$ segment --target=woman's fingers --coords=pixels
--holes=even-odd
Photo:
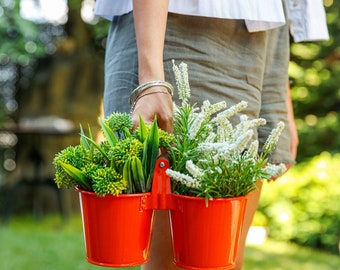
[[[150,124],[153,122],[155,116],[157,117],[157,121],[158,125],[161,129],[170,133],[172,132],[173,108],[173,104],[171,96],[169,94],[161,92],[155,92],[151,94],[146,95],[141,98],[137,99],[132,111],[133,127],[135,130],[139,125],[139,115],[142,117],[145,123]]]

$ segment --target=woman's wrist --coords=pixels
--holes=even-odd
[[[155,80],[157,81],[153,81],[147,82],[138,86],[137,88],[133,90],[130,96],[130,104],[132,105],[132,109],[130,110],[133,110],[137,101],[141,98],[146,95],[161,93],[168,94],[173,97],[173,86],[169,83],[165,81],[159,80]],[[156,89],[152,89],[156,87],[158,88]],[[165,88],[163,89],[158,89],[160,88]]]
[[[130,96],[130,104],[132,104],[135,99],[141,94],[151,88],[156,86],[165,87],[168,93],[172,96],[173,96],[173,90],[174,92],[173,86],[169,83],[165,81],[161,80],[153,80],[155,81],[150,81],[139,85],[136,89],[133,90]]]

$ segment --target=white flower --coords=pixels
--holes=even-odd
[[[210,106],[211,106],[211,104],[209,100],[205,100],[205,102],[204,100],[201,107],[201,111],[208,111]]]
[[[259,144],[258,140],[254,140],[250,145],[248,150],[247,152],[250,157],[252,157],[256,158],[258,154],[258,148]]]
[[[188,160],[186,163],[186,168],[191,175],[195,178],[199,178],[203,176],[203,171],[197,166],[191,161],[193,160]]]
[[[219,166],[215,166],[214,168],[216,171],[217,172],[220,174],[224,173],[223,172],[222,170]]]
[[[189,133],[189,137],[190,139],[194,139],[196,136],[198,132],[201,128],[202,124],[204,121],[206,117],[204,113],[201,112],[201,113],[196,114],[196,116],[193,122],[193,123],[190,128]]]
[[[264,125],[266,124],[266,120],[262,118],[254,119],[248,119],[248,116],[244,115],[241,115],[239,124],[235,127],[235,131],[233,133],[233,140],[235,140],[244,134],[247,130],[255,128],[259,126]]]
[[[198,180],[188,175],[169,169],[167,169],[166,172],[166,174],[174,180],[175,180],[187,186],[187,187],[198,188],[200,187],[200,184]]]
[[[257,118],[259,119],[255,119],[249,120],[247,124],[248,124],[248,128],[250,129],[251,128],[262,126],[266,124],[266,120],[263,118]]]
[[[245,133],[238,137],[234,144],[232,145],[232,149],[237,153],[242,153],[246,148],[248,143],[251,139],[254,134],[254,131],[252,130],[247,130]]]
[[[226,118],[222,121],[221,121],[217,127],[217,139],[220,141],[228,143],[231,143],[233,131],[233,127],[230,121]]]
[[[228,144],[221,142],[203,142],[198,145],[198,151],[210,153],[215,152],[220,152],[226,149],[228,149],[230,148]]]
[[[216,137],[216,133],[215,133],[211,131],[205,141],[206,143],[210,143],[214,142],[214,141]]]
[[[263,147],[263,152],[265,153],[269,153],[273,151],[279,139],[279,137],[284,128],[284,124],[283,122],[279,122],[276,128],[272,130],[265,143]]]
[[[225,109],[227,105],[225,101],[222,101],[214,104],[210,104],[210,103],[207,99],[205,102],[204,100],[202,107],[201,106],[201,111],[206,113],[206,114],[210,116],[217,112],[223,110],[221,109]]]
[[[285,165],[285,164],[282,163],[277,165],[275,164],[267,163],[267,164],[263,170],[263,171],[269,175],[268,179],[270,179],[272,177],[277,177],[282,175],[283,174],[284,174],[287,169]]]
[[[178,89],[179,97],[182,101],[182,105],[183,104],[187,103],[188,97],[189,99],[191,95],[190,91],[190,88],[188,76],[188,72],[187,65],[184,63],[183,62],[178,66],[175,65],[175,61],[173,59],[173,71],[175,76],[176,84]]]
[[[214,122],[219,122],[221,121],[220,118],[227,118],[227,119],[233,116],[237,113],[241,111],[248,106],[247,102],[243,101],[239,102],[239,103],[234,105],[228,109],[224,111],[219,113],[216,117],[211,120]]]
[[[248,116],[246,115],[242,115],[239,117],[240,121],[236,126],[234,129],[233,135],[232,138],[233,141],[237,140],[242,134],[247,131],[248,127],[247,123],[248,121]]]

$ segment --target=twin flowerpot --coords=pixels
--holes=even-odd
[[[144,193],[140,194],[98,197],[94,193],[83,191],[78,189],[80,201],[87,258],[88,262],[101,266],[116,267],[125,267],[143,264],[147,262],[150,244],[154,209],[169,209],[174,260],[175,265],[188,269],[232,269],[235,265],[239,240],[246,206],[246,197],[240,197],[209,200],[207,205],[204,198],[192,197],[165,193],[168,188],[153,188],[152,193]],[[162,179],[163,183],[167,183]]]
[[[227,199],[219,199],[209,200],[207,206],[204,198],[191,197],[179,195],[173,195],[176,209],[170,211],[170,215],[174,261],[176,265],[188,269],[232,269],[235,265],[240,235],[243,222],[244,214],[246,203],[246,197],[239,197]]]
[[[153,209],[143,209],[143,203],[150,199],[151,193],[142,194],[122,195],[118,196],[108,195],[104,197],[99,197],[93,193],[79,190],[79,195],[86,252],[88,261],[93,264],[112,267],[125,267],[143,264],[147,261],[150,243],[153,214]]]

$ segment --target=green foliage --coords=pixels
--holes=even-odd
[[[187,160],[194,160],[199,156],[197,148],[198,146],[198,140],[190,140],[189,133],[190,132],[189,127],[193,125],[193,119],[187,116],[194,114],[193,109],[189,104],[184,104],[181,108],[181,110],[176,111],[175,121],[173,123],[173,128],[175,132],[180,135],[175,136],[175,148],[170,148],[170,151],[173,161],[170,167],[174,170],[182,171],[183,172],[188,172],[185,168],[185,163],[186,165]],[[202,129],[206,126],[202,125]]]
[[[139,167],[141,169],[142,167],[145,172],[145,177],[146,177],[145,181],[146,190],[151,190],[151,184],[154,170],[155,166],[155,162],[158,156],[159,152],[159,134],[157,125],[157,121],[156,116],[155,118],[147,135],[148,136],[143,136],[145,139],[143,143],[144,143],[144,147],[143,152],[142,161]],[[143,120],[140,116],[140,125],[141,127],[145,126]],[[137,158],[136,160],[135,158],[136,162],[138,162]]]
[[[67,147],[55,156],[53,163],[56,169],[55,180],[58,187],[65,186],[67,187],[76,186],[86,190],[93,191],[100,196],[104,196],[107,194],[118,195],[124,192],[129,194],[132,193],[149,192],[151,188],[154,167],[158,156],[160,146],[166,146],[161,143],[171,142],[172,136],[160,131],[157,125],[157,119],[155,118],[151,126],[147,126],[140,117],[140,126],[136,131],[129,133],[132,126],[132,120],[130,115],[125,113],[114,113],[105,119],[99,119],[105,139],[101,143],[97,143],[92,137],[91,128],[88,129],[88,135],[86,136],[82,127],[80,127],[81,133],[79,145]],[[161,142],[159,134],[162,134],[163,138]]]
[[[206,180],[202,182],[202,187],[197,196],[205,197],[208,193],[210,198],[236,197],[246,195],[257,188],[255,179],[261,179],[268,176],[262,171],[265,165],[266,159],[261,159],[256,162],[246,154],[241,155],[236,155],[229,159],[233,162],[226,162],[222,159],[219,159],[217,163],[211,161],[206,164],[202,163],[202,167],[206,173],[205,173],[204,177]],[[216,170],[215,168],[211,167],[212,163],[222,170],[220,171]]]
[[[338,244],[340,240],[340,173],[339,169],[340,159],[340,155],[336,154],[332,155],[326,152],[320,155],[307,162],[302,163],[293,168],[281,179],[274,183],[267,184],[263,190],[257,217],[261,220],[262,225],[268,225],[270,236],[275,239],[295,242],[299,244],[329,251],[335,253],[339,252]]]
[[[88,158],[89,151],[88,153],[83,147],[79,145],[80,146],[70,146],[64,149],[59,153],[55,156],[53,163],[56,169],[55,180],[56,183],[59,188],[64,185],[64,186],[69,187],[73,186],[78,182],[76,182],[80,177],[76,178],[72,176],[64,170],[65,166],[62,164],[72,164],[76,168],[80,168],[84,167]],[[73,174],[77,175],[77,171]]]
[[[20,269],[29,270],[41,270],[45,269],[54,270],[102,270],[106,269],[111,270],[118,270],[123,268],[107,268],[89,263],[86,258],[82,228],[82,222],[80,214],[63,219],[59,216],[45,216],[39,221],[30,216],[13,216],[7,226],[1,226],[0,233],[0,258],[2,270],[16,270]],[[123,270],[140,270],[140,266],[136,267],[127,267]]]
[[[131,117],[127,114],[121,113],[116,113],[116,116],[118,117],[108,117],[105,121],[106,124],[110,127],[112,131],[119,133],[124,133],[121,135],[125,135],[125,133],[126,129],[130,130],[131,129],[133,125]]]
[[[6,60],[8,57],[11,62],[26,65],[30,63],[33,60],[46,54],[45,45],[40,38],[41,31],[43,26],[24,19],[20,16],[19,7],[19,0],[8,1],[0,0],[0,34],[1,38],[0,47],[0,62]]]
[[[104,196],[107,194],[118,195],[122,193],[122,191],[126,190],[126,186],[127,184],[125,179],[118,173],[112,168],[108,167],[110,168],[99,168],[93,171],[90,175],[93,182],[93,190],[96,194],[100,196]]]
[[[340,77],[338,76],[340,69],[340,63],[339,50],[340,38],[339,34],[340,28],[338,17],[340,5],[340,1],[324,1],[326,8],[327,20],[330,36],[330,41],[307,43],[299,43],[291,44],[291,62],[289,72],[292,83],[292,95],[295,114],[300,140],[298,155],[298,161],[317,155],[323,151],[335,153],[340,149],[340,121],[339,117],[340,105]]]
[[[136,156],[140,158],[141,158],[143,150],[143,143],[137,139],[135,138],[130,137],[122,140],[114,146],[109,149],[108,148],[108,153],[110,160],[113,160],[112,165],[118,170],[116,171],[122,172],[123,168],[124,165],[127,159]]]
[[[263,119],[250,119],[245,115],[240,114],[240,122],[234,127],[228,119],[241,111],[246,107],[247,103],[243,101],[227,109],[224,101],[212,105],[208,100],[203,102],[201,109],[194,105],[189,104],[190,90],[186,64],[182,63],[178,67],[174,64],[174,71],[179,94],[182,100],[181,106],[176,105],[175,110],[173,127],[175,144],[168,146],[172,164],[166,173],[172,178],[172,188],[174,193],[203,197],[207,199],[235,197],[246,195],[257,187],[257,180],[268,179],[282,172],[283,164],[277,165],[267,164],[267,157],[274,149],[284,125],[280,123],[271,133],[263,146],[260,155],[258,151],[259,142],[253,138],[254,133],[253,129],[267,122]]]

